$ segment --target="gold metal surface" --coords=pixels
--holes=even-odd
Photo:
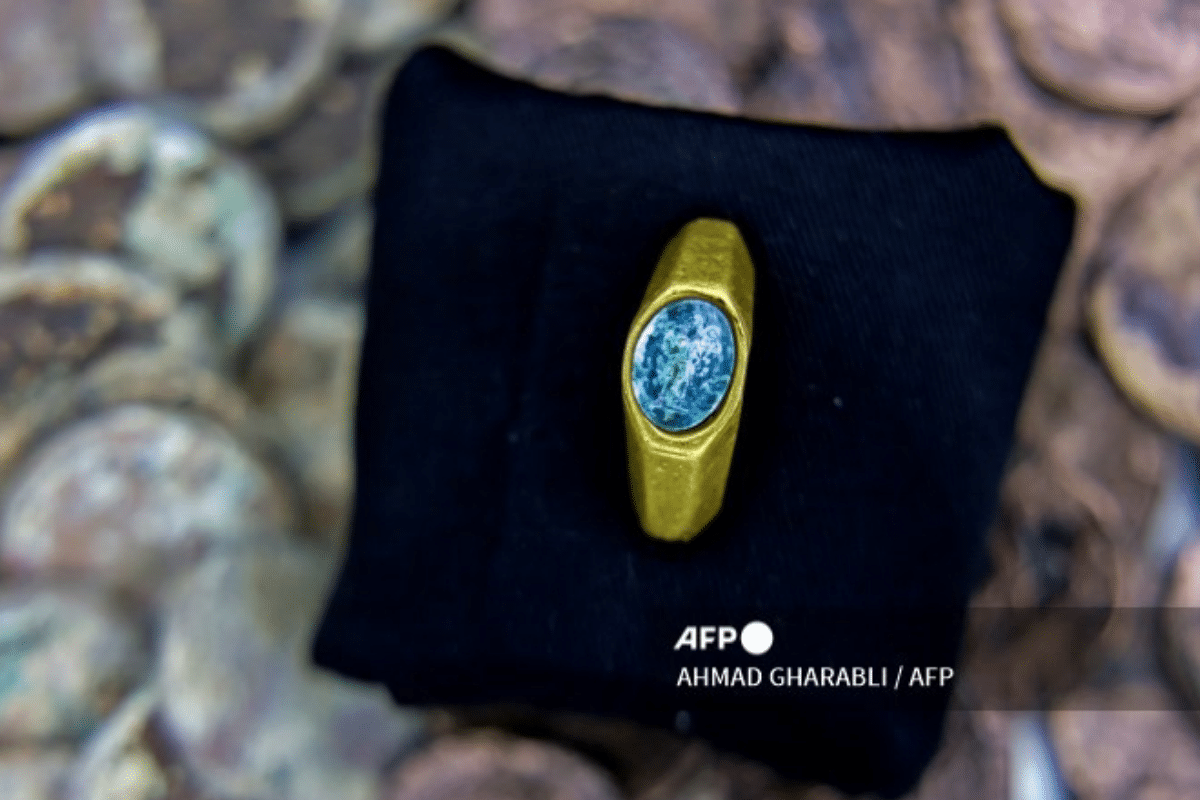
[[[632,497],[642,528],[651,536],[666,541],[690,541],[716,516],[722,504],[740,420],[752,332],[754,269],[743,238],[734,223],[712,219],[698,219],[690,223],[667,245],[652,277],[641,306],[632,322],[624,349],[622,383]],[[640,333],[653,316],[667,304],[686,297],[707,300],[722,309],[732,325],[736,349],[734,369],[726,395],[715,412],[697,427],[673,434],[659,429],[645,416],[634,395],[632,382],[633,352]]]

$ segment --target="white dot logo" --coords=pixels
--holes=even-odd
[[[741,645],[748,654],[755,655],[761,655],[765,653],[772,647],[774,638],[772,630],[766,623],[759,621],[754,621],[747,624],[743,629],[740,637]]]

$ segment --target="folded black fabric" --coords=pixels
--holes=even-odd
[[[954,665],[968,596],[985,571],[984,544],[1017,411],[1074,219],[1070,200],[1040,184],[1000,130],[915,135],[784,126],[558,94],[490,74],[441,49],[418,52],[400,73],[387,100],[356,425],[357,492],[348,557],[314,645],[315,662],[356,678],[385,682],[402,704],[524,703],[620,716],[687,731],[801,777],[894,795],[911,787],[937,747],[949,687],[935,668]],[[697,539],[685,545],[652,542],[639,529],[628,484],[620,386],[623,342],[664,244],[687,222],[702,215],[734,221],[748,242],[757,270],[754,329],[742,422],[723,511]],[[718,626],[740,633],[748,621],[764,621],[775,633],[770,651],[752,656]]]

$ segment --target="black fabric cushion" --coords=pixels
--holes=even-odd
[[[314,645],[315,662],[356,678],[385,682],[401,703],[453,705],[512,701],[619,716],[688,731],[776,766],[786,774],[895,795],[913,784],[937,747],[949,688],[911,688],[907,668],[954,665],[968,596],[985,571],[984,545],[1019,403],[1074,222],[1071,201],[1039,183],[1000,130],[914,135],[785,126],[552,93],[491,74],[441,49],[418,52],[399,74],[386,105],[356,425],[357,494],[347,559]],[[620,363],[625,336],[663,246],[686,222],[702,215],[733,220],[746,236],[757,270],[754,328],[743,415],[724,508],[710,528],[687,546],[656,543],[641,533],[630,500],[620,393]],[[767,686],[771,666],[873,667],[904,675],[900,690]],[[776,645],[759,657],[736,648],[674,649],[687,625],[743,625],[752,619],[772,625]],[[681,687],[680,670],[710,664],[764,670],[759,687]]]

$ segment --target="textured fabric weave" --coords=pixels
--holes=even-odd
[[[784,126],[558,94],[490,74],[441,49],[419,52],[400,73],[387,100],[355,435],[357,492],[348,557],[313,648],[317,663],[357,678],[384,682],[404,704],[467,704],[513,701],[620,716],[689,731],[772,764],[789,775],[893,795],[911,786],[934,752],[942,727],[945,692],[932,692],[914,706],[878,691],[852,703],[852,693],[680,688],[679,669],[690,664],[856,666],[955,662],[968,595],[985,572],[984,545],[1019,404],[1075,217],[1070,200],[1040,184],[1001,131],[915,135]],[[619,369],[625,336],[665,242],[699,215],[731,219],[744,231],[757,271],[753,337],[742,422],[724,508],[709,530],[686,546],[658,544],[641,534],[629,497]],[[776,647],[756,660],[743,651],[702,654],[673,649],[686,625],[742,625],[756,618],[775,627]]]

